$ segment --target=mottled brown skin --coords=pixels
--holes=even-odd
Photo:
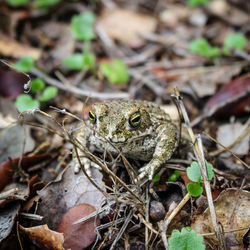
[[[88,147],[94,146],[94,147],[103,152],[107,149],[111,154],[116,155],[121,151],[125,157],[137,160],[149,161],[146,165],[139,170],[140,172],[139,178],[141,179],[147,175],[152,179],[155,170],[162,164],[170,159],[176,147],[177,139],[177,128],[168,115],[157,105],[151,102],[143,101],[124,100],[122,101],[110,101],[92,104],[91,111],[95,116],[96,118],[94,122],[86,121],[84,125],[81,124],[79,131],[76,134],[76,138],[84,145]],[[132,126],[128,119],[135,114],[139,114],[140,118],[140,123],[135,127]],[[84,157],[82,162],[89,174],[90,174],[90,166],[94,165],[88,158]],[[75,158],[76,173],[80,167]]]

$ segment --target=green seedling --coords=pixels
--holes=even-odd
[[[203,183],[201,173],[200,168],[197,162],[195,161],[191,163],[190,167],[187,168],[187,175],[190,180],[194,182],[192,182],[188,183],[187,187],[188,193],[194,197],[198,197],[203,193],[203,189],[202,184]],[[211,181],[214,175],[213,168],[212,164],[206,163],[208,178]]]
[[[175,181],[179,178],[181,171],[179,170],[175,170],[173,174],[170,176],[169,175],[168,181],[170,182],[174,182]]]
[[[224,41],[223,53],[226,55],[230,55],[230,50],[232,49],[243,50],[246,46],[248,41],[247,40],[245,36],[239,33],[234,33],[227,35],[227,36]]]
[[[30,0],[6,0],[7,3],[14,7],[23,6],[29,3]]]
[[[184,228],[183,227],[180,233],[178,230],[173,230],[171,236],[168,240],[169,246],[169,250],[205,250],[205,246],[203,243],[203,237],[196,234],[196,231],[192,230],[192,228],[188,227]]]
[[[40,8],[46,9],[47,8],[56,4],[60,2],[62,0],[35,0],[36,5]]]
[[[88,41],[96,38],[96,36],[93,27],[96,18],[93,12],[85,12],[85,13],[81,13],[83,14],[73,16],[72,20],[71,21],[71,29],[73,37],[77,40],[85,41],[87,40]]]
[[[100,69],[103,74],[108,80],[110,83],[115,84],[126,84],[129,80],[129,75],[127,66],[119,59],[115,59],[112,63],[101,63],[100,65]]]
[[[220,56],[219,51],[219,49],[220,48],[211,46],[205,38],[199,38],[191,41],[190,46],[189,48],[192,53],[199,54],[203,56],[207,57],[211,59],[215,59],[219,57]]]
[[[46,102],[50,100],[56,96],[58,92],[57,88],[52,86],[46,87],[45,88],[45,84],[43,80],[39,78],[36,78],[31,81],[31,92],[38,98],[33,98],[31,95],[27,94],[22,94],[17,97],[15,104],[19,112],[23,112],[25,110],[29,109],[40,108],[41,104],[41,102]]]
[[[211,1],[209,0],[187,0],[187,5],[190,7],[196,7],[204,5],[206,5]]]
[[[72,70],[84,70],[82,69],[87,68],[91,69],[94,68],[95,62],[96,59],[94,54],[92,53],[76,53],[72,55],[64,59],[63,59],[62,63],[67,67]]]
[[[30,56],[25,56],[27,57],[23,57],[18,61],[12,65],[14,69],[15,69],[22,72],[28,72],[34,67],[35,63],[34,59]]]

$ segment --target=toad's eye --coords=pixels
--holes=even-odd
[[[135,128],[139,127],[141,120],[141,116],[140,112],[135,112],[135,113],[131,115],[129,119],[129,123],[131,127]]]
[[[94,110],[90,109],[89,114],[89,120],[94,124],[96,121],[96,116],[93,111]]]

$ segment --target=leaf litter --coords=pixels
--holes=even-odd
[[[13,64],[19,57],[31,55],[36,59],[34,67],[31,71],[31,78],[40,77],[46,84],[58,87],[60,91],[55,98],[42,104],[41,111],[33,110],[19,114],[19,121],[29,125],[24,137],[21,125],[6,129],[5,120],[16,121],[17,117],[13,99],[22,93],[23,77],[5,68],[0,70],[1,95],[0,99],[1,121],[1,154],[0,177],[2,186],[0,210],[1,238],[1,248],[5,249],[10,242],[30,248],[33,243],[47,249],[78,248],[111,249],[122,247],[164,248],[175,238],[168,238],[175,228],[181,233],[189,232],[186,226],[190,226],[199,234],[203,235],[206,246],[219,246],[226,249],[236,245],[240,248],[248,247],[249,242],[246,236],[249,218],[249,138],[248,132],[249,96],[249,42],[241,52],[236,48],[229,51],[228,55],[223,55],[223,43],[228,34],[239,31],[249,39],[248,28],[250,7],[248,2],[216,0],[203,7],[190,8],[183,2],[173,1],[169,4],[159,1],[122,2],[105,0],[98,3],[69,2],[61,0],[55,5],[43,10],[27,4],[17,9],[3,2],[0,11],[7,10],[3,20],[13,21],[0,23],[0,51],[0,55]],[[135,183],[137,169],[144,163],[123,158],[115,159],[107,153],[103,155],[91,148],[86,153],[101,164],[102,172],[93,169],[94,183],[90,183],[83,173],[75,175],[70,162],[74,139],[71,134],[82,115],[84,119],[87,108],[81,114],[80,109],[96,101],[124,97],[134,99],[142,99],[159,103],[168,112],[172,113],[172,118],[178,123],[177,110],[170,101],[170,95],[176,85],[180,91],[195,133],[201,134],[206,160],[212,163],[215,176],[210,183],[212,202],[207,192],[203,192],[202,196],[191,200],[185,187],[190,183],[185,171],[198,154],[183,141],[172,160],[159,170],[156,182]],[[71,17],[89,11],[95,14],[97,20],[93,29],[95,39],[88,43],[75,40],[70,31]],[[129,75],[121,88],[105,78],[100,68],[100,63],[118,60],[124,61]],[[87,50],[97,58],[94,67],[77,72],[62,66],[61,60],[76,53],[81,57]],[[219,47],[219,58],[213,60],[190,52],[189,47],[192,39],[205,37],[210,47]],[[181,172],[174,184],[167,180],[176,170]],[[214,213],[206,207],[210,206],[214,203],[216,219],[209,217]],[[31,158],[31,162],[27,167],[24,160]],[[44,153],[48,155],[43,159],[38,156]],[[19,223],[18,230],[14,230],[15,223]],[[57,108],[53,110],[49,109],[50,104]],[[33,92],[31,98],[39,98]],[[224,240],[219,240],[218,231]],[[85,227],[92,228],[88,233]],[[204,239],[198,236],[197,242]],[[192,241],[196,234],[192,232]],[[207,188],[204,180],[203,189]]]

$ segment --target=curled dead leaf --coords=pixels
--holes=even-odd
[[[56,250],[62,250],[63,248],[63,243],[64,239],[63,234],[49,229],[47,225],[36,226],[34,227],[26,228],[20,225],[19,224],[19,229],[31,240],[36,244],[42,248]]]
[[[83,218],[96,210],[94,207],[88,204],[80,204],[73,207],[67,211],[64,215],[62,219],[61,223],[58,228],[58,231],[63,233],[65,238],[64,246],[67,250],[69,248],[73,250],[82,249],[87,247],[95,240],[96,236],[95,226],[100,225],[100,221],[99,217],[89,219],[83,223],[73,225],[73,223],[79,219]]]

